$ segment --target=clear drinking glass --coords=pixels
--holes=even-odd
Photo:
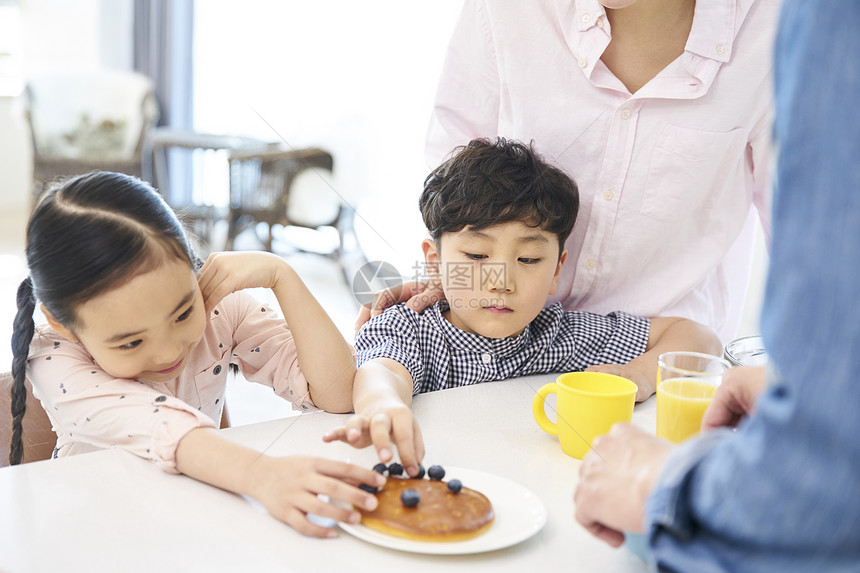
[[[716,356],[694,352],[669,352],[660,355],[658,359],[657,404],[657,435],[678,444],[699,433],[703,415],[722,380],[723,375],[732,365],[726,360]]]

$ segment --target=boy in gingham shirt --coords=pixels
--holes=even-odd
[[[428,271],[441,286],[446,298],[420,313],[401,303],[366,323],[359,332],[355,344],[358,367],[353,390],[355,414],[345,425],[326,435],[326,441],[342,440],[361,448],[373,442],[383,463],[392,459],[391,440],[395,443],[408,475],[416,475],[424,446],[409,404],[414,394],[531,374],[591,370],[613,373],[633,380],[638,385],[637,400],[644,400],[655,391],[658,354],[672,349],[719,353],[721,344],[713,330],[682,318],[643,318],[618,311],[605,315],[563,310],[560,302],[544,308],[548,294],[554,294],[567,253],[563,246],[573,227],[578,209],[578,191],[575,182],[559,169],[543,161],[531,145],[500,139],[472,141],[431,173],[425,182],[419,205],[431,237],[422,244]]]

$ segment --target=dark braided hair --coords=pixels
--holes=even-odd
[[[499,224],[517,221],[556,235],[559,240],[559,256],[576,220],[579,206],[578,187],[571,177],[542,158],[531,144],[501,138],[493,139],[473,139],[468,145],[455,149],[453,156],[441,164],[427,176],[419,202],[424,222],[431,236],[437,243],[444,232],[457,232],[467,227],[477,231]]]
[[[23,419],[26,408],[27,393],[24,384],[27,358],[29,351],[29,343],[32,339],[35,327],[33,319],[35,304],[31,280],[28,276],[20,285],[17,292],[17,312],[14,322],[12,342],[13,358],[11,370],[14,382],[11,393],[11,409],[13,430],[9,458],[10,464],[19,464],[23,455]]]
[[[21,462],[23,453],[22,425],[26,407],[26,365],[35,329],[33,314],[37,300],[62,324],[72,330],[76,327],[75,306],[99,294],[120,286],[139,275],[152,270],[168,256],[187,261],[192,268],[198,269],[201,263],[191,246],[182,224],[161,196],[145,182],[128,175],[108,172],[96,172],[69,179],[60,186],[48,192],[33,211],[28,225],[26,253],[30,276],[21,283],[17,295],[18,312],[14,321],[11,408],[13,426],[9,461],[12,466]]]

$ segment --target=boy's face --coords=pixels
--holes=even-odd
[[[467,227],[457,232],[443,233],[438,250],[432,238],[425,240],[422,246],[429,271],[438,270],[450,309],[445,315],[446,319],[461,330],[493,338],[511,337],[520,334],[544,307],[548,295],[555,293],[567,250],[560,257],[557,235],[517,222],[496,225],[476,231]]]

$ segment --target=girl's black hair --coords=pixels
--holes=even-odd
[[[474,230],[480,230],[494,225],[517,221],[557,235],[560,255],[576,221],[579,205],[578,188],[574,180],[559,168],[546,161],[536,152],[533,142],[529,144],[503,138],[472,140],[468,145],[455,149],[453,156],[435,169],[427,176],[419,202],[424,222],[432,238],[438,243],[443,233],[460,231],[467,226]]]
[[[198,269],[201,263],[194,251],[182,225],[173,211],[152,187],[137,178],[119,173],[94,172],[72,178],[47,193],[32,213],[27,230],[26,253],[30,276],[20,284],[17,294],[17,314],[14,321],[12,341],[13,358],[12,369],[13,383],[11,393],[12,434],[9,461],[12,465],[20,463],[23,455],[22,424],[26,406],[26,365],[35,329],[33,314],[37,300],[62,324],[73,330],[77,326],[75,311],[77,305],[99,294],[119,286],[141,274],[153,270],[168,256],[187,261],[192,268]]]

